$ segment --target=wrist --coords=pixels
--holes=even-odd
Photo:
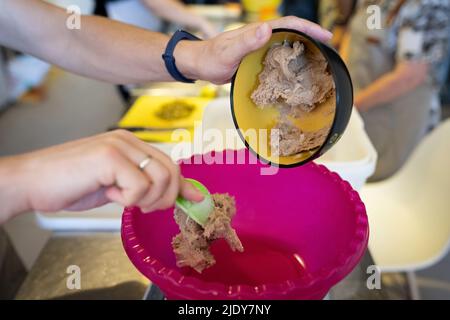
[[[183,76],[189,79],[199,80],[202,79],[200,70],[199,57],[201,54],[202,46],[204,41],[200,41],[182,40],[176,46],[173,54],[176,62],[176,66]]]
[[[24,156],[15,156],[13,157],[8,157],[0,160],[0,201],[1,205],[0,208],[0,224],[20,213],[31,210],[28,199],[26,181],[25,175],[27,171],[25,168],[24,162],[26,161]]]

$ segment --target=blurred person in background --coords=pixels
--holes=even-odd
[[[319,22],[322,27],[333,32],[332,44],[335,48],[339,49],[343,38],[346,32],[347,27],[350,19],[353,14],[356,7],[357,0],[321,0],[319,8]]]
[[[355,106],[360,111],[365,123],[365,127],[378,153],[378,163],[372,181],[380,180],[391,176],[404,164],[411,152],[430,128],[439,122],[440,110],[439,91],[445,77],[447,60],[449,55],[450,21],[450,0],[360,0],[348,27],[341,49],[341,54],[348,65],[353,82],[355,95]],[[377,9],[380,13],[381,28],[371,24],[376,19]],[[375,5],[376,11],[367,11],[370,5]]]
[[[331,30],[337,26],[341,26],[345,27],[347,25],[348,21],[353,13],[356,6],[357,0],[320,0],[319,4],[319,21],[322,27],[326,29]]]
[[[218,34],[219,30],[209,21],[205,18],[192,12],[183,2],[176,0],[96,0],[96,5],[94,13],[99,15],[106,16],[112,19],[146,29],[156,31],[161,31],[162,27],[162,19],[177,25],[197,31],[201,32],[203,37],[208,38],[212,37]]]
[[[337,26],[345,26],[347,23],[355,8],[357,0],[284,0],[281,9],[283,15],[294,15],[317,23],[327,30],[333,30]]]
[[[356,7],[356,0],[300,0],[284,0],[281,10],[284,15],[293,15],[318,23],[325,29],[332,31],[333,33],[332,45],[337,49],[340,45],[343,37],[345,33],[348,22]]]

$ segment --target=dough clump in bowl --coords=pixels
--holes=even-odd
[[[222,238],[226,240],[232,250],[241,252],[245,251],[235,231],[231,226],[231,222],[236,212],[235,198],[227,194],[213,194],[212,197],[214,204],[213,212],[209,216],[207,222],[203,227],[190,218],[180,209],[176,207],[174,211],[175,220],[180,229],[180,233],[173,238],[172,243],[173,248],[176,258],[178,267],[190,267],[200,273],[205,269],[210,267],[215,264],[215,260],[209,249],[211,243],[215,240]]]

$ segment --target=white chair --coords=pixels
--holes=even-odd
[[[370,229],[369,248],[375,262],[382,272],[407,272],[413,300],[419,297],[414,271],[428,267],[436,263],[447,254],[450,243],[450,120],[447,120],[427,136],[415,150],[403,168],[391,178],[377,183],[367,184],[361,192],[361,196],[366,205]]]

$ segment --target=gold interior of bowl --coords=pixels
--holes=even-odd
[[[279,32],[273,34],[269,42],[262,48],[250,54],[243,59],[240,65],[235,78],[233,89],[233,105],[235,120],[239,128],[241,134],[244,138],[248,146],[262,158],[275,164],[286,165],[290,165],[302,162],[314,155],[317,149],[290,156],[273,156],[270,151],[270,131],[275,125],[279,116],[279,111],[273,106],[266,107],[263,109],[258,108],[253,102],[251,98],[252,92],[256,89],[259,84],[258,76],[263,69],[263,62],[267,52],[274,44],[281,44],[285,39],[291,43],[301,40],[308,50],[322,54],[320,50],[311,42],[305,38],[295,33],[287,32]],[[303,115],[299,118],[295,119],[291,118],[297,127],[305,131],[315,131],[332,125],[334,119],[336,103],[335,95],[331,95],[328,99],[318,106],[312,111]],[[255,135],[249,134],[245,134],[251,131],[255,129],[259,134]],[[264,139],[264,132],[267,132],[268,138]],[[267,129],[262,131],[259,129]]]

